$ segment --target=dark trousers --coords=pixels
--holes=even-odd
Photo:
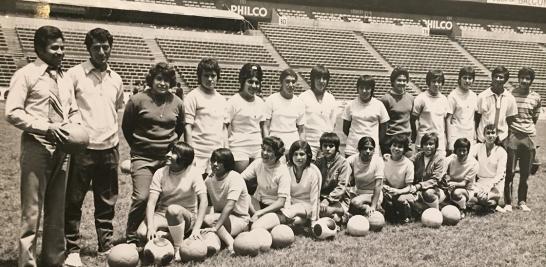
[[[23,132],[21,140],[21,155],[20,159],[21,177],[20,191],[21,195],[21,220],[19,246],[19,255],[18,266],[62,266],[65,259],[64,220],[64,213],[65,197],[68,162],[66,154],[58,149],[48,147],[29,134]],[[42,213],[43,217],[42,249],[40,256],[40,262],[36,262],[36,240]]]
[[[504,194],[505,204],[510,204],[511,206],[512,200],[513,182],[515,175],[515,170],[516,164],[519,159],[519,176],[520,178],[518,188],[518,202],[527,202],[528,183],[527,182],[529,177],[532,164],[536,151],[534,141],[526,134],[511,132],[505,141],[505,147],[507,151],[507,164],[505,181]]]
[[[137,234],[137,230],[139,226],[145,218],[145,212],[150,189],[150,185],[152,181],[153,175],[157,169],[164,166],[164,160],[154,159],[137,155],[131,155],[131,173],[133,188],[131,199],[132,200],[128,216],[126,232],[127,243],[134,243],[138,244],[140,239]]]
[[[98,252],[104,252],[111,248],[112,244],[113,228],[112,221],[114,217],[116,203],[118,195],[118,169],[119,155],[118,146],[104,150],[92,150],[88,149],[72,156],[70,173],[67,185],[66,207],[65,218],[65,235],[67,243],[67,253],[79,252],[80,227],[82,212],[82,205],[87,192],[91,188],[93,195],[95,212],[94,213],[96,230],[98,241]]]

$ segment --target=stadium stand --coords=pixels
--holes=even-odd
[[[486,26],[493,32],[510,33],[516,33],[516,31],[511,26],[507,25],[489,24]]]
[[[216,8],[214,3],[210,2],[199,1],[183,0],[182,3],[184,6],[193,7],[207,8],[214,9]]]
[[[312,11],[313,16],[319,20],[339,21],[354,22],[363,22],[364,16],[362,15],[349,14],[335,13],[314,12],[313,12]]]
[[[3,32],[1,26],[0,28],[0,50],[4,51],[9,49]]]
[[[278,66],[278,64],[264,47],[259,45],[255,45],[235,44],[215,42],[171,39],[157,38],[157,42],[168,60],[171,61],[198,61],[205,57],[213,57],[219,60],[220,63],[226,63],[243,64],[249,62],[255,62],[264,65],[271,65]]]
[[[286,62],[292,67],[311,67],[317,64],[323,64],[331,68],[351,69],[360,70],[385,70],[376,58],[370,53],[366,49],[359,41],[353,32],[349,31],[324,29],[305,27],[297,27],[293,26],[287,27],[270,24],[260,24],[260,28]]]
[[[424,72],[434,68],[443,70],[446,74],[456,74],[461,66],[473,66],[472,62],[466,58],[462,53],[452,46],[447,36],[430,36],[403,34],[387,33],[380,33],[364,32],[363,34],[367,41],[393,66],[404,66],[412,72]]]
[[[520,26],[518,26],[516,27],[517,31],[518,31],[524,34],[544,34],[544,32],[538,27]]]
[[[363,74],[349,73],[344,73],[331,71],[330,74],[331,75],[330,80],[328,86],[329,91],[334,95],[337,100],[351,100],[358,96],[356,89],[356,82],[358,77]],[[385,75],[373,75],[376,81],[376,85],[374,95],[377,98],[379,98],[391,88],[389,76],[385,72]],[[310,71],[300,72],[299,73],[305,80],[310,85]]]
[[[221,73],[220,78],[217,84],[216,88],[223,96],[228,97],[238,92],[240,87],[238,80],[239,69],[232,67],[223,67]],[[264,75],[261,90],[261,97],[264,98],[278,91],[280,86],[279,83],[280,70],[263,69]],[[174,66],[179,74],[180,74],[183,80],[190,89],[196,88],[198,84],[196,73],[196,65],[182,65],[174,63]],[[299,83],[303,82],[299,80],[297,84],[296,95],[303,91],[303,86]]]
[[[500,65],[503,65],[508,68],[511,73],[516,73],[521,67],[525,66],[532,67],[536,72],[537,78],[546,78],[546,52],[538,43],[520,41],[498,40],[459,37],[457,39],[462,46],[471,54],[482,63],[490,70]]]
[[[464,31],[484,31],[485,29],[482,25],[478,23],[460,22],[456,22],[457,26],[463,30]]]
[[[135,36],[127,36],[116,34],[112,52],[112,58],[118,58],[122,59],[131,58],[148,60],[152,61],[154,59],[149,48],[147,47],[143,38]],[[62,31],[65,38],[65,53],[68,55],[78,57],[87,57],[88,53],[84,44],[85,36],[86,32],[66,31]],[[24,51],[33,51],[33,37],[36,29],[22,28],[17,27],[16,30]]]
[[[14,73],[16,70],[16,65],[14,59],[11,55],[0,55],[0,86],[9,86],[10,81],[11,77]]]
[[[159,4],[172,5],[176,5],[176,1],[174,0],[133,0],[136,2],[153,3]]]
[[[279,15],[280,16],[296,18],[303,19],[310,19],[306,12],[302,10],[298,10],[286,9],[279,8],[277,9],[276,9]]]

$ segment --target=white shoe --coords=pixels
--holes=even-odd
[[[74,267],[79,267],[83,266],[79,253],[70,253],[65,260],[64,265]]]
[[[508,212],[512,212],[513,210],[512,206],[510,205],[505,205],[504,208],[504,210]]]
[[[507,212],[506,209],[505,209],[502,207],[497,205],[495,209],[496,212],[505,213]]]
[[[519,207],[522,211],[529,212],[532,210],[527,206],[525,202],[521,202],[519,205]]]

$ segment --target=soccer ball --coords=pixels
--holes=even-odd
[[[367,234],[370,228],[370,226],[369,222],[367,218],[361,215],[355,215],[350,218],[347,223],[347,231],[346,233],[352,236],[363,236]]]
[[[77,124],[72,123],[68,123],[61,126],[61,130],[65,133],[67,137],[66,141],[59,144],[61,149],[66,153],[73,154],[78,152],[86,148],[89,143],[89,136],[84,126]]]
[[[271,247],[272,243],[272,237],[270,233],[266,229],[262,228],[257,228],[249,232],[253,235],[253,236],[258,242],[260,246],[260,251],[263,252],[269,251]]]
[[[272,241],[272,247],[275,248],[283,248],[288,246],[292,244],[295,240],[295,236],[293,231],[289,226],[280,224],[282,225],[275,226],[271,231]]]
[[[107,262],[109,267],[137,267],[139,260],[139,255],[137,251],[135,246],[130,244],[120,244],[113,247],[108,255]]]
[[[203,239],[205,243],[207,246],[207,256],[211,256],[217,253],[221,248],[221,242],[217,234],[213,232],[207,232],[203,234],[202,235]]]
[[[313,227],[313,230],[312,228],[314,234],[317,239],[324,239],[331,238],[335,237],[335,236],[337,232],[337,226],[335,222],[332,218],[326,217],[324,217],[319,219]]]
[[[370,230],[373,231],[377,232],[381,231],[385,224],[385,219],[382,213],[377,211],[376,211],[372,213],[368,216],[368,218],[370,226]]]
[[[259,240],[257,240],[254,234],[250,232],[245,232],[241,233],[235,238],[233,246],[234,250],[237,255],[244,256],[251,256],[253,257],[258,255],[260,251],[260,244]]]
[[[422,213],[421,217],[421,221],[423,225],[428,227],[435,228],[439,228],[443,222],[443,218],[442,214],[439,209],[433,208],[428,208]]]
[[[160,266],[164,266],[168,264],[173,260],[174,256],[174,247],[168,239],[161,237],[157,237],[147,242],[144,248],[143,255],[143,259],[145,263],[154,264]]]
[[[182,244],[180,248],[180,254],[181,260],[185,262],[194,261],[198,261],[202,260],[206,258],[208,252],[208,248],[206,243],[202,240],[192,239],[186,239]]]
[[[121,172],[125,174],[129,174],[131,171],[131,161],[129,158],[128,160],[124,160],[120,165]]]
[[[447,205],[441,209],[441,211],[443,218],[443,223],[446,225],[455,225],[459,222],[461,218],[461,214],[459,209],[456,207],[452,205]]]

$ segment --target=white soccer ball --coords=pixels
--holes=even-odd
[[[174,247],[168,239],[161,237],[157,237],[147,242],[144,248],[143,255],[143,261],[146,263],[153,264],[157,266],[164,266],[169,264],[174,258]]]

